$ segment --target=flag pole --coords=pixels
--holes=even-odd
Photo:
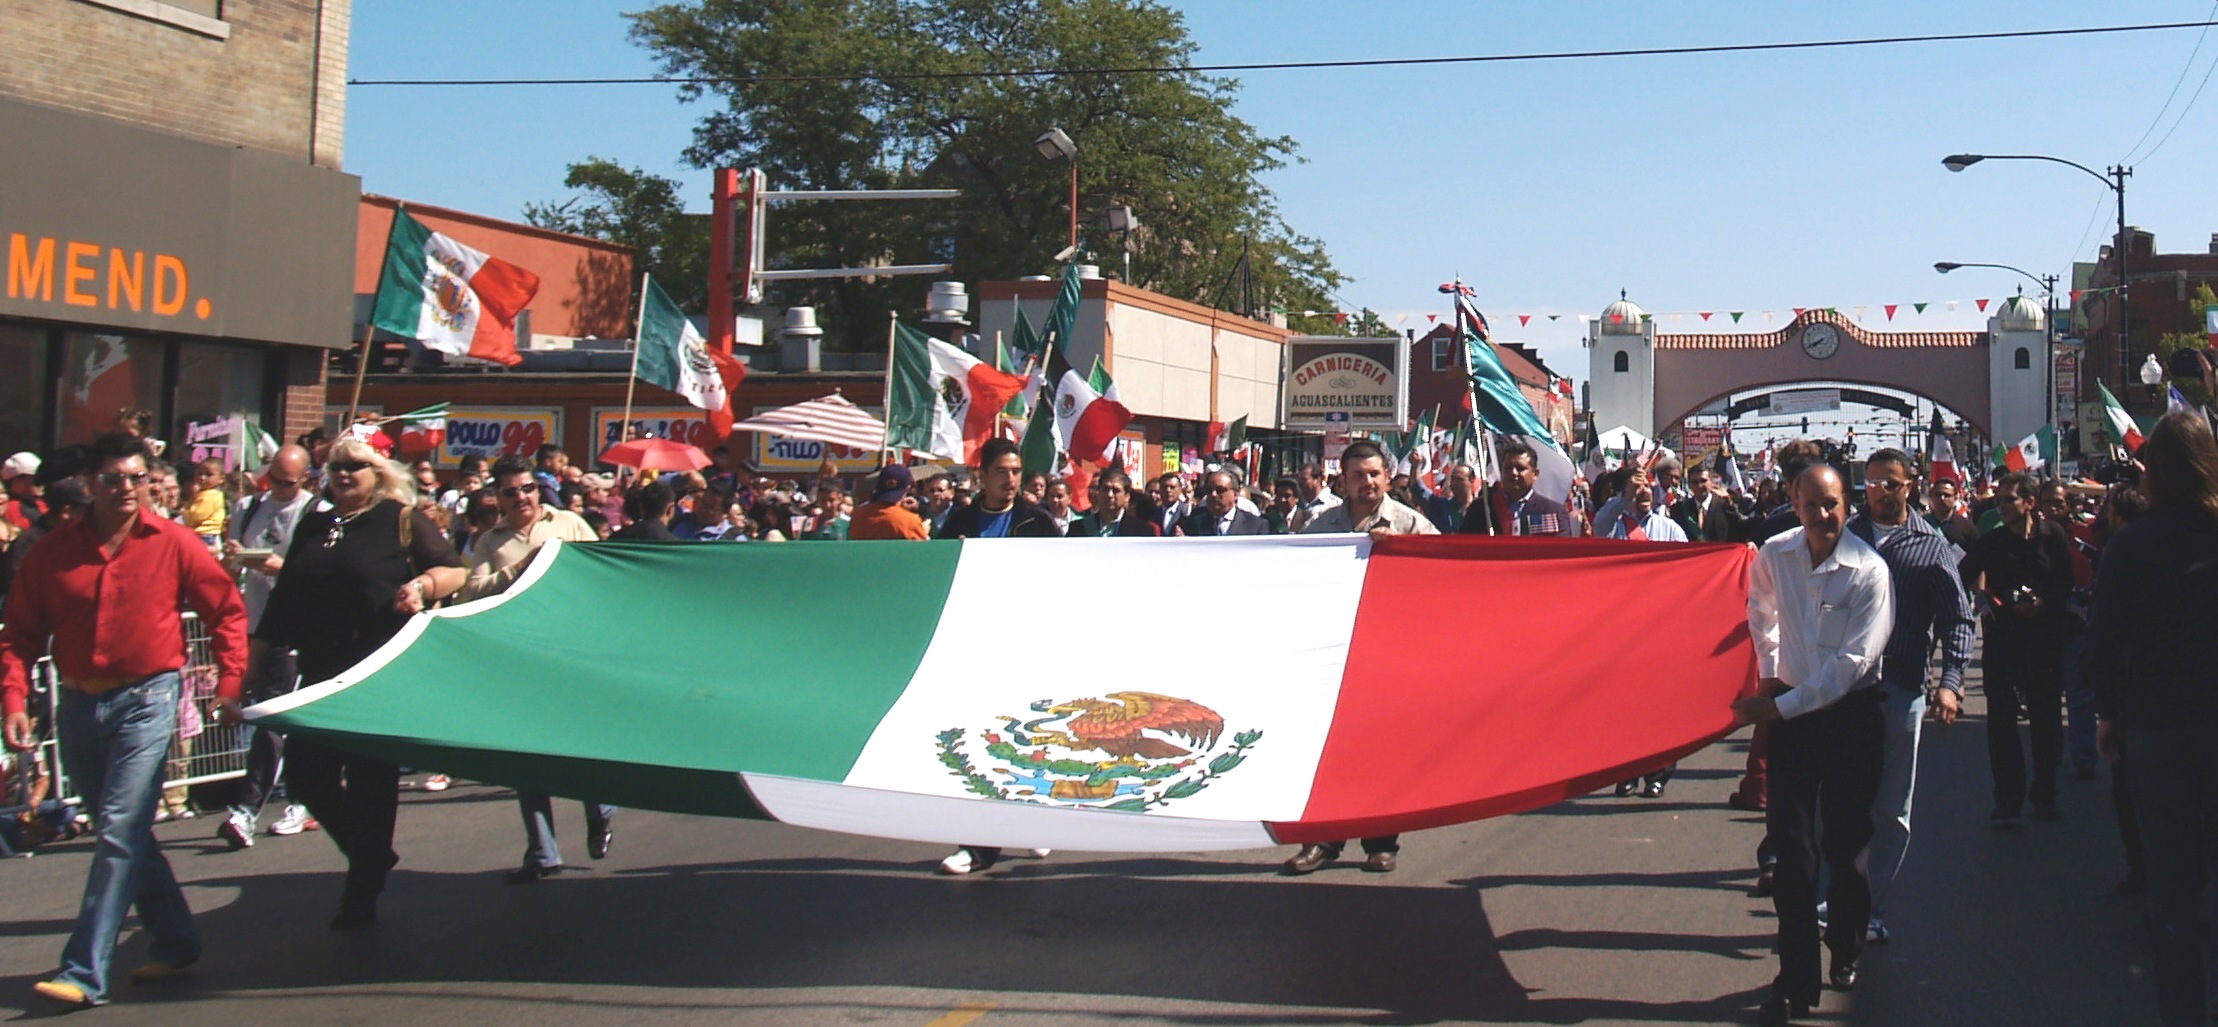
[[[892,463],[888,456],[893,451],[890,442],[893,383],[896,359],[898,311],[889,310],[887,359],[881,409],[885,412],[885,434],[882,438],[881,455],[881,466]]]
[[[1466,383],[1467,420],[1476,422],[1479,417],[1475,380],[1469,353],[1470,344],[1465,338],[1466,328],[1463,313],[1463,284],[1459,275],[1455,276],[1452,303],[1457,345],[1464,347],[1463,361]],[[1482,477],[1478,498],[1485,534],[1492,536],[1499,533],[1494,520],[1491,500]],[[1488,462],[1485,455],[1489,447],[1483,425],[1479,425],[1475,436],[1482,453],[1481,462]],[[1500,489],[1499,475],[1493,487]]]
[[[350,427],[354,424],[359,408],[367,367],[371,358],[371,343],[375,328],[375,312],[366,324],[358,356],[357,368],[345,427]]]
[[[637,369],[642,339],[647,290],[651,285],[651,276],[643,272],[638,315],[635,325],[631,366],[628,375],[624,411],[619,427],[618,445],[629,440],[632,427],[632,415],[637,376]]]

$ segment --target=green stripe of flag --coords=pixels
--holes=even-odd
[[[828,781],[842,780],[885,713],[908,686],[936,631],[963,544],[856,542],[837,546],[678,546],[614,543],[566,545],[545,576],[480,613],[432,619],[418,640],[359,682],[266,719],[274,727],[336,738],[383,738],[387,754],[417,765],[503,783],[538,780],[528,773],[582,773],[591,767],[658,768],[653,783],[710,782],[743,771]],[[777,603],[747,603],[743,619],[712,596],[785,582]],[[731,807],[719,785],[698,796],[662,796],[653,808]],[[837,665],[844,687],[813,689],[803,666]],[[498,680],[457,687],[456,668],[497,668]],[[607,790],[580,792],[620,802],[612,779]]]
[[[426,272],[426,253],[431,231],[403,210],[396,209],[372,314],[372,324],[380,330],[415,339],[421,330],[421,311],[424,298],[422,283]]]

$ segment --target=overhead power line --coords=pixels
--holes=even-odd
[[[1907,44],[2101,35],[2204,28],[2206,21],[1859,38],[1828,40],[1456,56],[1093,68],[1044,68],[949,72],[770,74],[743,76],[686,76],[448,79],[350,79],[348,85],[438,87],[599,85],[738,85],[772,83],[946,80],[1017,78],[1062,78],[1098,75],[1135,75],[1428,66],[1831,49]]]

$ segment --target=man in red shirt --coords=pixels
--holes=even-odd
[[[189,908],[151,832],[164,766],[177,721],[185,643],[179,607],[191,607],[209,630],[219,672],[218,697],[237,700],[247,654],[244,605],[236,586],[197,537],[180,525],[152,515],[146,496],[148,463],[142,440],[117,434],[93,443],[90,514],[47,535],[30,551],[12,585],[6,626],[0,629],[0,703],[8,746],[28,750],[36,741],[27,708],[30,669],[49,646],[62,683],[54,722],[63,762],[78,787],[98,838],[80,912],[55,978],[35,984],[38,993],[69,1006],[100,1005],[107,1000],[112,958],[121,922],[135,903],[151,938],[150,959],[130,975],[139,982],[168,978],[199,958],[200,943]]]

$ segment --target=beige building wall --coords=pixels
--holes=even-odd
[[[51,107],[99,115],[201,140],[294,156],[322,167],[342,166],[350,0],[0,0],[0,94]]]

